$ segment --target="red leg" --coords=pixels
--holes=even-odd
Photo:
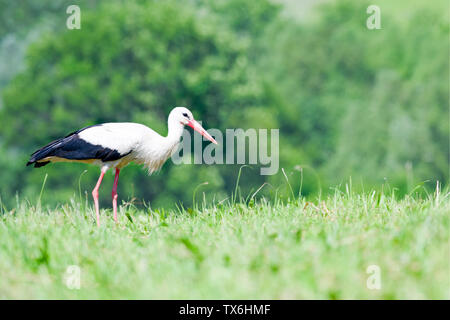
[[[101,226],[100,225],[99,204],[98,199],[99,194],[98,191],[100,187],[102,180],[107,169],[102,168],[100,176],[95,187],[92,192],[92,196],[93,196],[96,213],[97,223],[98,226]]]
[[[113,207],[114,217],[114,221],[117,222],[117,201],[118,197],[117,190],[119,175],[120,171],[121,170],[116,168],[115,175],[115,177],[112,192]]]

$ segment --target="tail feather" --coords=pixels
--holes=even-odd
[[[30,164],[34,164],[34,167],[37,168],[47,165],[47,164],[51,162],[49,161],[41,161],[43,162],[38,162],[30,163],[32,162],[27,162],[27,166],[32,165]]]
[[[27,163],[26,165],[28,166],[34,164],[34,167],[37,168],[44,166],[49,163],[51,162],[49,161],[45,161],[37,162],[43,159],[52,155],[55,150],[63,144],[63,140],[67,138],[68,137],[65,137],[51,142],[45,146],[37,150],[31,155],[30,159]]]

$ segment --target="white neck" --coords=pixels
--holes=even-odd
[[[167,141],[178,143],[183,133],[184,125],[183,125],[177,120],[169,117],[168,122],[168,134],[166,138]]]
[[[142,148],[141,155],[141,163],[145,164],[149,171],[151,173],[159,169],[162,165],[172,154],[176,149],[181,137],[183,133],[184,126],[178,121],[173,121],[174,119],[169,118],[168,125],[168,134],[165,138],[158,135],[161,139],[156,149],[154,144],[155,140],[149,139],[144,142]]]

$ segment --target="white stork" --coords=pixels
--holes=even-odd
[[[110,168],[115,168],[115,177],[112,192],[114,219],[117,223],[117,187],[120,170],[132,161],[145,166],[150,174],[160,168],[164,163],[177,149],[185,124],[191,127],[213,143],[218,144],[209,133],[194,119],[192,113],[185,107],[176,107],[170,113],[168,119],[168,137],[163,137],[145,125],[134,123],[107,123],[86,127],[72,133],[63,138],[58,139],[41,148],[32,154],[27,166],[32,164],[36,167],[41,167],[51,162],[79,162],[97,165],[101,167],[101,173],[96,185],[92,192],[96,211],[97,225],[100,226],[98,191],[105,173]]]

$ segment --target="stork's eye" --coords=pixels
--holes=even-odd
[[[182,115],[187,118],[189,119],[189,115],[187,113],[183,113]]]

